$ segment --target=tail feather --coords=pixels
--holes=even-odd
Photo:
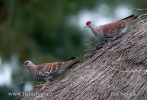
[[[137,18],[139,16],[137,15],[133,14],[127,17],[122,19],[123,20],[132,19],[132,20]]]
[[[76,57],[73,57],[64,62],[64,66],[66,66],[66,68],[72,67],[74,65],[80,61],[81,60],[76,59]]]
[[[72,60],[76,59],[76,57],[72,57],[67,60],[66,61]]]
[[[132,15],[131,15],[121,20],[125,22],[125,25],[127,25],[131,23],[132,21],[138,17],[139,16],[134,14]]]

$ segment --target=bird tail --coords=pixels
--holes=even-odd
[[[127,24],[128,24],[134,20],[134,19],[138,18],[138,15],[133,14],[129,16],[125,18],[124,18],[120,20],[124,20],[126,23]]]
[[[64,62],[64,67],[65,65],[67,69],[68,68],[71,67],[80,61],[80,60],[75,57],[73,57],[69,59]]]
[[[76,57],[72,57],[67,60],[66,61],[72,60],[76,59]]]

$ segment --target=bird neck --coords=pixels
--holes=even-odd
[[[30,66],[29,69],[32,75],[36,74],[35,73],[35,69],[36,65],[32,65],[34,66]]]
[[[97,32],[96,26],[94,24],[90,26],[89,27],[96,36],[96,30]]]
[[[92,30],[93,30],[95,26],[94,24],[93,24],[88,27]]]

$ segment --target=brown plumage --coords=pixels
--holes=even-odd
[[[122,36],[123,36],[126,31],[127,26],[135,19],[139,16],[136,15],[135,14],[131,15],[123,19],[110,23],[103,25],[96,26],[95,24],[90,21],[88,21],[86,22],[86,26],[84,27],[89,27],[95,35],[100,41],[104,41],[108,42],[108,44],[109,46],[111,42],[117,39]]]
[[[33,64],[32,62],[28,60],[24,62],[24,67],[28,67],[30,71],[35,79],[43,79],[47,81],[48,82],[54,79],[54,77],[62,72],[74,64],[78,62],[78,60],[74,57],[64,62],[59,62],[45,63],[37,65]]]

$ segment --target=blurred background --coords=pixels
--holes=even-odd
[[[0,100],[12,100],[17,97],[9,96],[8,93],[13,92],[22,92],[31,90],[35,87],[34,82],[38,82],[33,79],[28,69],[23,69],[23,64],[25,60],[30,60],[36,64],[47,62],[51,62],[65,60],[73,56],[81,56],[84,52],[85,44],[96,41],[96,38],[88,28],[84,30],[83,28],[85,25],[86,21],[90,20],[94,22],[98,25],[103,24],[117,20],[128,16],[134,13],[139,15],[147,12],[146,10],[134,10],[128,8],[138,8],[143,9],[147,8],[147,0],[0,0]]]

